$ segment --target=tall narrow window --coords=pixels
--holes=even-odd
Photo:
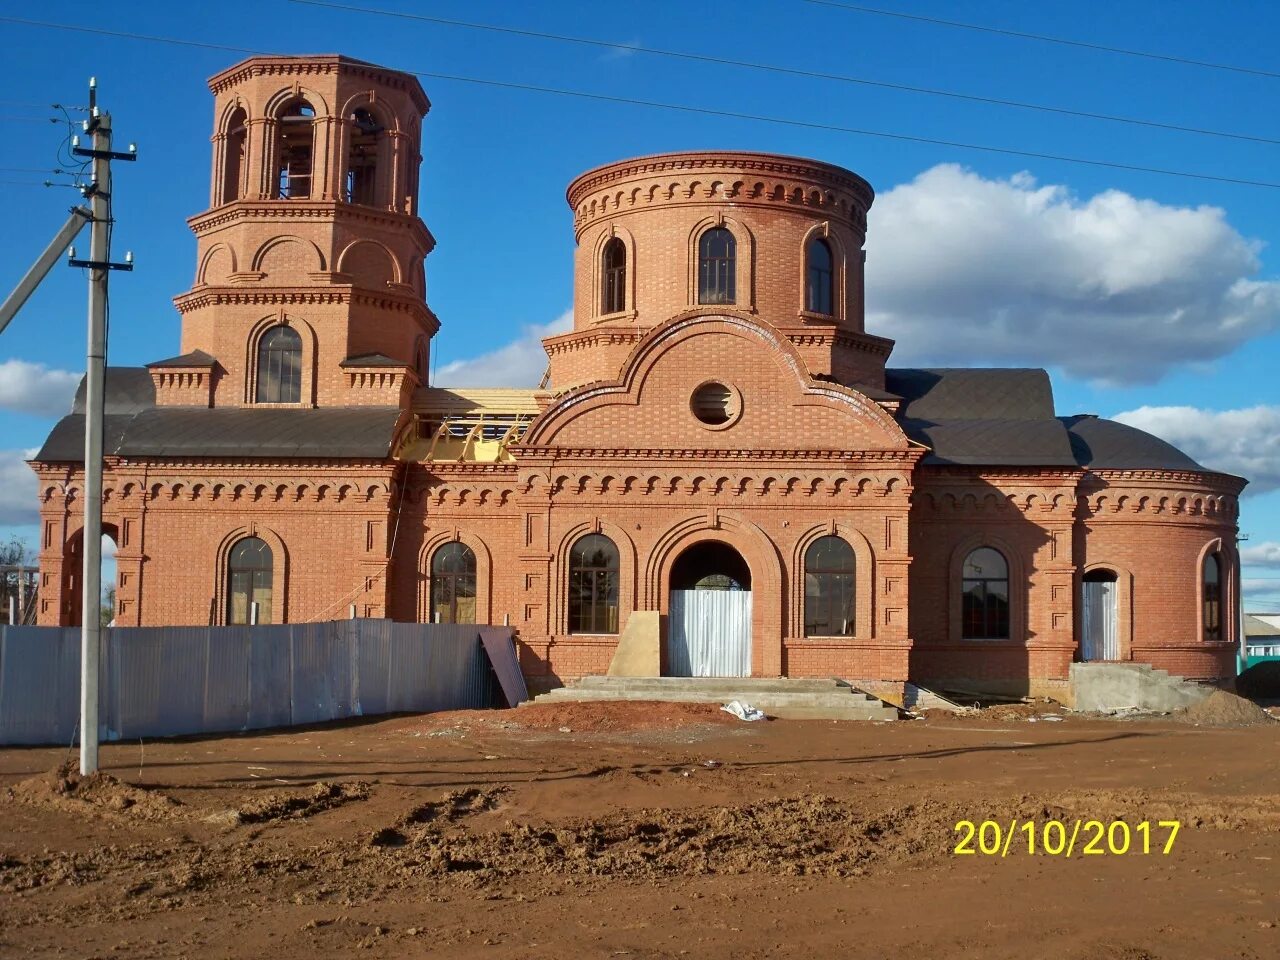
[[[805,593],[805,636],[852,636],[854,632],[855,557],[850,543],[837,536],[824,536],[814,541],[806,551],[804,561]]]
[[[304,100],[295,99],[285,107],[277,117],[277,196],[282,199],[305,199],[310,197],[313,173],[314,131],[315,110]]]
[[[962,599],[962,638],[967,639],[1008,639],[1010,622],[1009,609],[1009,585],[1008,564],[1002,554],[993,548],[984,547],[975,550],[968,555],[963,566]]]
[[[302,340],[298,333],[290,327],[281,325],[273,327],[261,336],[258,348],[256,390],[256,401],[260,403],[298,403],[301,399],[301,370]]]
[[[228,557],[227,624],[272,623],[272,594],[273,562],[272,551],[266,542],[256,537],[247,537],[234,544]]]
[[[597,634],[614,634],[618,632],[619,556],[616,546],[611,540],[601,534],[590,534],[578,540],[570,550],[568,596],[569,632],[574,633]]]
[[[363,108],[356,108],[350,118],[350,146],[345,181],[345,198],[347,202],[372,206],[378,203],[378,187],[377,182],[378,166],[385,130],[383,126],[371,112]]]
[[[224,204],[241,198],[243,191],[243,180],[247,138],[247,114],[243,108],[237,108],[231,115],[227,124],[225,140],[224,175],[222,198]]]
[[[830,246],[826,240],[816,236],[809,244],[807,250],[806,301],[806,310],[813,313],[833,316],[833,259]]]
[[[1222,641],[1221,589],[1222,573],[1220,556],[1216,552],[1205,556],[1202,578],[1203,625],[1203,638],[1205,642],[1218,642]]]
[[[626,248],[624,243],[619,237],[614,237],[605,244],[602,255],[602,314],[611,314],[620,312],[626,309]]]
[[[736,302],[736,242],[732,233],[725,227],[716,227],[703,233],[699,240],[699,280],[698,303],[703,304],[732,304]]]
[[[476,557],[472,550],[460,542],[451,542],[434,551],[431,563],[431,593],[430,616],[431,622],[455,624],[476,624],[476,600],[477,588]]]

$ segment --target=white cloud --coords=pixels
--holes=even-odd
[[[1241,561],[1244,565],[1275,568],[1280,568],[1280,542],[1269,541],[1240,548]]]
[[[1173,365],[1216,360],[1250,339],[1280,328],[1280,280],[1257,281],[1259,245],[1237,233],[1217,207],[1173,207],[1111,189],[1083,201],[1061,185],[1041,186],[1026,172],[1005,180],[990,180],[951,164],[936,166],[879,197],[871,211],[867,272],[867,331],[897,338],[896,364],[1032,363],[1060,366],[1068,375],[1108,383],[1154,382]]]
[[[1246,577],[1241,582],[1245,610],[1250,613],[1261,612],[1273,612],[1280,613],[1280,582],[1264,579],[1253,579]]]
[[[52,417],[59,417],[69,412],[81,374],[64,370],[50,369],[42,364],[13,359],[0,362],[0,410]]]
[[[541,344],[542,338],[567,332],[572,329],[573,318],[571,309],[546,325],[526,325],[518,338],[492,351],[473,358],[449,362],[439,369],[433,378],[433,386],[537,387],[547,367],[547,358]]]
[[[1251,482],[1245,494],[1257,494],[1280,488],[1280,406],[1259,405],[1251,408],[1222,411],[1210,411],[1187,406],[1146,406],[1114,415],[1115,419],[1156,435],[1171,443],[1208,468],[1244,477]]]
[[[34,524],[38,522],[37,483],[36,475],[24,461],[35,455],[36,449],[21,450],[0,450],[0,525],[17,525]]]

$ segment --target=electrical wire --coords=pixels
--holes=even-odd
[[[326,0],[286,0],[291,3],[340,11],[366,14],[480,31],[485,31],[697,62],[736,67],[804,78],[838,82],[971,102],[1171,131],[1274,145],[1280,145],[1280,139],[1073,109],[1035,103],[969,94],[938,88],[923,87],[704,54],[677,51],[635,44],[566,35],[403,12],[363,7]]]
[[[980,152],[1196,180],[1280,190],[1280,182],[1257,180],[1066,155],[973,143],[765,115],[725,110],[507,81],[501,81],[444,73],[402,69],[398,71],[418,77],[497,88],[519,90],[594,101],[647,107],[704,116],[710,116],[914,143]],[[0,16],[0,21],[98,35],[255,55],[278,55],[264,51],[227,45],[88,27]]]
[[[1220,63],[1149,51],[1143,51],[1014,30],[876,8],[835,0],[800,0],[814,5],[837,8],[870,15],[921,22],[929,24],[1087,49],[1114,54],[1258,76],[1280,80],[1280,73],[1261,69]]]

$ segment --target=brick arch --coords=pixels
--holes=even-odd
[[[667,612],[670,608],[670,577],[675,562],[686,549],[701,542],[719,541],[735,549],[749,566],[752,579],[752,676],[782,676],[783,579],[777,546],[760,527],[735,513],[720,511],[713,519],[705,512],[692,515],[669,526],[655,543],[645,563],[643,609]]]
[[[641,608],[637,588],[637,550],[634,542],[624,528],[613,522],[599,517],[573,525],[561,535],[554,552],[553,574],[556,578],[554,589],[553,633],[568,635],[568,596],[569,552],[574,543],[583,536],[594,533],[603,534],[615,544],[619,554],[619,594],[618,599],[619,617],[618,626],[620,635],[631,612]]]
[[[255,251],[251,259],[251,270],[271,275],[274,270],[286,274],[295,281],[300,274],[325,271],[326,267],[323,253],[314,242],[292,235],[283,235],[270,238]],[[303,262],[291,261],[295,257],[300,257]]]
[[[711,306],[735,308],[751,313],[755,310],[756,243],[754,234],[744,220],[718,212],[695,223],[689,231],[687,247],[687,270],[688,282],[687,303],[691,306]],[[735,238],[735,302],[731,304],[699,304],[698,297],[699,273],[699,246],[703,233],[719,227],[727,228]]]
[[[417,610],[418,622],[430,622],[431,559],[438,549],[450,543],[459,542],[468,547],[476,558],[476,624],[492,624],[493,569],[492,556],[485,542],[479,537],[467,531],[455,528],[438,532],[424,541],[418,556],[418,595]]]
[[[1220,559],[1220,616],[1222,624],[1221,643],[1232,643],[1237,641],[1236,618],[1235,612],[1238,607],[1238,559],[1233,548],[1223,537],[1214,537],[1201,546],[1196,555],[1193,577],[1196,600],[1195,632],[1194,636],[1197,643],[1204,643],[1204,564],[1209,555],[1216,552]]]
[[[213,608],[210,612],[210,623],[214,625],[225,625],[227,617],[229,554],[236,543],[248,537],[256,537],[265,541],[272,551],[272,598],[274,623],[284,624],[289,622],[287,598],[289,554],[284,541],[275,531],[256,522],[234,528],[225,534],[216,547],[214,563],[212,601]]]
[[[246,341],[246,354],[244,400],[245,405],[256,405],[257,360],[260,340],[267,331],[278,325],[288,325],[299,334],[302,340],[301,379],[300,406],[313,406],[315,401],[316,368],[318,352],[318,339],[315,329],[304,319],[288,313],[279,313],[261,319],[250,328]]]
[[[343,249],[337,260],[337,268],[339,272],[350,274],[358,284],[375,290],[385,289],[388,284],[401,282],[402,272],[395,254],[383,244],[374,240],[365,238],[356,240]]]
[[[1101,559],[1088,562],[1078,570],[1075,580],[1074,617],[1074,636],[1077,658],[1082,648],[1083,605],[1083,586],[1085,573],[1104,570],[1115,574],[1117,591],[1116,602],[1116,623],[1119,660],[1132,660],[1134,610],[1133,603],[1134,576],[1128,566],[1106,559]]]
[[[834,228],[828,219],[812,224],[801,238],[798,257],[799,272],[797,288],[798,316],[819,319],[845,320],[848,314],[847,303],[849,296],[849,254],[840,230]],[[832,258],[832,300],[833,312],[830,316],[810,313],[807,308],[808,251],[811,241],[820,237],[826,241],[831,250]]]
[[[851,546],[855,556],[854,580],[855,617],[853,637],[845,639],[874,639],[876,634],[875,606],[877,575],[875,551],[866,535],[846,520],[833,519],[827,522],[813,525],[800,533],[792,551],[788,581],[790,602],[787,616],[788,636],[804,639],[805,590],[804,585],[806,552],[816,540],[829,535],[839,536]]]
[[[998,640],[963,640],[962,617],[962,585],[964,561],[972,551],[981,547],[990,547],[999,551],[1007,562],[1009,579],[1009,636],[1006,642],[1025,644],[1028,638],[1028,596],[1030,588],[1028,564],[1020,552],[1008,540],[986,533],[975,533],[960,541],[953,550],[949,565],[946,591],[948,599],[948,635],[950,642],[971,644],[980,649],[981,645],[1003,642]]]
[[[274,120],[282,108],[295,99],[300,98],[306,100],[312,107],[317,119],[332,115],[328,101],[319,90],[298,84],[278,89],[263,102],[263,115]]]
[[[637,245],[634,235],[624,226],[611,222],[602,226],[592,246],[590,295],[592,300],[587,316],[598,322],[606,316],[602,313],[603,291],[603,280],[602,259],[605,245],[613,239],[618,238],[624,244],[626,269],[625,284],[625,303],[623,312],[607,315],[610,319],[633,318],[638,314],[637,299]]]
[[[645,378],[671,346],[690,337],[709,332],[725,333],[762,344],[775,364],[795,377],[796,385],[804,404],[821,405],[830,404],[865,422],[872,431],[881,435],[884,446],[895,449],[904,449],[912,446],[899,424],[881,407],[859,392],[835,383],[810,380],[805,363],[794,345],[771,325],[753,317],[720,309],[715,312],[695,308],[672,318],[648,331],[631,351],[623,365],[620,380],[590,383],[564,391],[534,422],[521,441],[528,446],[552,443],[559,432],[579,417],[608,406],[636,407]]]
[[[196,279],[196,285],[215,283],[224,280],[231,274],[237,271],[237,263],[234,248],[228,244],[216,243],[206,251],[199,264]]]

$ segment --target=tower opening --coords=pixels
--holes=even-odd
[[[305,99],[297,98],[286,105],[277,118],[277,196],[281,199],[306,199],[310,197],[313,177],[314,129],[315,110]]]
[[[229,117],[226,129],[222,202],[227,203],[240,199],[243,194],[243,180],[246,156],[247,136],[247,114],[243,108],[237,108]]]
[[[378,205],[379,193],[377,180],[380,157],[385,139],[385,126],[366,108],[356,108],[349,119],[351,129],[344,188],[346,202],[371,206]]]

